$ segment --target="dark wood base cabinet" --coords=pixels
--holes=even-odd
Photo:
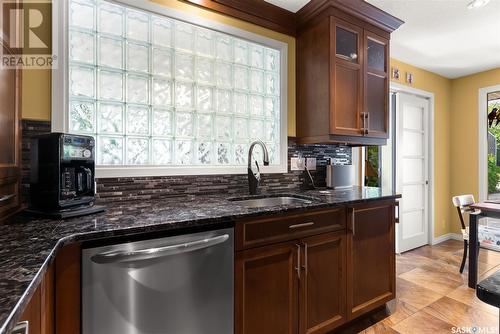
[[[330,212],[330,223],[337,228],[333,231],[323,232],[313,229],[318,219],[324,224],[329,211],[307,214],[302,224],[296,215],[267,219],[265,226],[254,220],[236,224],[236,255],[235,276],[236,334],[298,333],[303,334],[328,333],[341,325],[362,315],[382,305],[395,297],[394,201],[378,201],[345,208],[338,208]],[[249,236],[243,234],[258,225],[262,239],[282,241],[261,245],[245,249]],[[289,222],[292,229],[279,235],[275,235],[278,226],[286,226]],[[296,226],[303,229],[300,238],[296,238]],[[273,239],[267,238],[272,233]]]
[[[24,310],[17,324],[19,326],[28,326],[28,334],[76,334],[80,333],[80,267],[81,249],[79,244],[71,244],[61,249],[58,253],[54,262],[48,268],[42,280]]]
[[[295,242],[289,242],[266,247],[262,247],[237,253],[235,269],[236,301],[236,333],[259,333],[263,334],[284,333],[297,333],[298,299],[298,290],[297,269],[299,249]]]
[[[301,243],[304,249],[304,273],[301,277],[300,282],[300,314],[299,318],[300,332],[309,334],[316,333],[324,333],[337,327],[346,321],[345,303],[346,265],[345,260],[346,249],[345,236],[343,231],[339,232],[331,233],[315,236],[302,240]]]
[[[388,201],[349,207],[348,220],[349,220],[347,238],[347,311],[349,320],[353,319],[383,305],[387,302],[395,298],[395,246],[394,219],[395,205],[394,201]]]
[[[53,265],[48,268],[40,284],[35,291],[30,301],[29,301],[20,317],[16,326],[18,328],[27,328],[26,333],[33,334],[54,334],[54,291],[53,287],[54,281],[54,267]]]

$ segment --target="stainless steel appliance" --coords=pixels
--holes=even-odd
[[[233,314],[234,294],[233,290],[234,263],[233,228],[170,237],[83,249],[82,254],[82,334],[229,334],[234,332]]]
[[[354,184],[355,170],[354,165],[337,165],[327,164],[326,169],[326,187],[334,189],[345,189],[352,188]]]

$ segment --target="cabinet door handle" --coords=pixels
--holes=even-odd
[[[0,198],[0,203],[3,202],[4,202],[16,196],[14,195],[16,194],[7,194],[9,195],[5,195],[1,197]]]
[[[29,334],[29,321],[20,321],[22,322],[18,322],[10,332],[10,334]]]
[[[295,268],[296,272],[297,270],[297,274],[299,281],[301,278],[301,272],[300,274],[301,268],[301,246],[300,244],[296,244],[297,250],[297,266]]]
[[[396,215],[395,219],[395,223],[400,223],[400,205],[399,201],[396,201],[395,204],[395,210],[396,208],[395,217]]]
[[[353,236],[355,236],[355,209],[353,208],[351,208],[352,212],[351,210],[351,231]]]
[[[368,135],[369,131],[369,112],[366,112],[365,115],[366,122],[365,123],[365,133],[363,134]]]
[[[308,273],[308,245],[307,243],[303,243],[304,249],[304,264],[303,269],[305,270],[305,274],[307,277]]]
[[[290,224],[289,229],[294,229],[310,226],[314,225],[314,222],[308,222],[304,223],[291,225]]]
[[[365,133],[365,114],[363,111],[360,115],[362,119],[361,134],[364,135]]]

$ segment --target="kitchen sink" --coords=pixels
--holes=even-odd
[[[274,196],[254,198],[232,198],[228,200],[235,202],[243,206],[251,208],[271,207],[276,206],[288,205],[299,204],[309,204],[313,202],[313,199],[299,197],[288,195],[282,196]]]

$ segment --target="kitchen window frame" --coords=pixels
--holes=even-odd
[[[280,41],[212,20],[203,18],[196,15],[145,0],[106,0],[119,5],[123,5],[199,26],[215,31],[227,34],[275,49],[280,52],[280,125],[279,164],[261,167],[261,173],[286,173],[288,169],[288,139],[287,135],[288,125],[288,44]],[[52,70],[52,101],[51,132],[69,132],[69,97],[68,93],[69,35],[69,1],[53,0],[53,11],[52,38],[57,41],[58,66]],[[143,165],[96,165],[96,178],[125,177],[169,176],[188,175],[210,175],[247,174],[247,165],[188,165],[184,166],[178,165],[169,166]]]

